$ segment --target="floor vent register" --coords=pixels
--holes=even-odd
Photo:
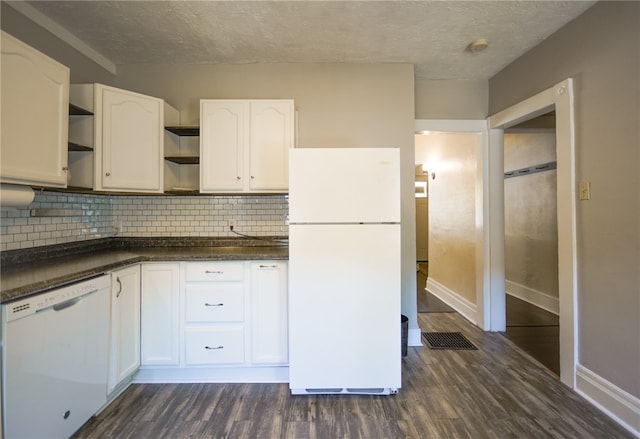
[[[477,348],[465,337],[459,332],[423,332],[422,336],[427,345],[430,349],[449,350],[477,350]]]

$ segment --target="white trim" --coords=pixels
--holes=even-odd
[[[640,438],[640,399],[628,393],[580,364],[577,364],[577,370],[576,389],[579,394],[622,426],[637,437]]]
[[[256,367],[188,367],[184,368],[176,367],[156,367],[142,366],[132,380],[135,383],[289,383],[289,366]]]
[[[469,301],[457,293],[431,278],[427,278],[427,285],[426,289],[432,294],[450,306],[472,323],[476,325],[477,317],[477,308],[475,304]]]
[[[66,29],[30,5],[25,2],[19,1],[15,1],[5,3],[32,21],[48,31],[73,48],[115,76],[117,73],[117,67],[113,62],[97,51],[89,46]]]
[[[415,120],[415,130],[416,134],[422,134],[426,132],[464,133],[482,133],[486,131],[487,127],[487,120],[439,120]]]
[[[543,309],[556,315],[559,315],[559,299],[544,293],[512,281],[506,280],[505,283],[505,293]]]
[[[576,365],[578,354],[577,279],[576,189],[575,178],[575,134],[573,80],[569,78],[548,89],[543,91],[488,118],[488,124],[491,129],[490,154],[495,154],[491,162],[488,185],[492,188],[488,202],[485,206],[492,214],[488,225],[491,235],[489,245],[491,253],[489,271],[493,273],[491,291],[491,330],[504,330],[505,318],[504,293],[500,294],[500,281],[504,292],[504,252],[503,248],[504,232],[504,202],[503,177],[501,168],[504,158],[502,135],[504,129],[547,112],[555,107],[556,115],[557,193],[559,310],[560,324],[560,380],[570,387],[575,389]]]
[[[411,328],[408,330],[408,334],[407,345],[410,346],[423,346],[421,336],[421,330],[418,326],[418,328]]]

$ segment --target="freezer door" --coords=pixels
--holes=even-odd
[[[400,222],[400,154],[398,148],[308,148],[290,150],[289,211],[290,223],[357,223]]]
[[[400,259],[400,225],[291,225],[290,230],[289,290],[290,356],[290,389],[347,389],[386,388],[397,389],[401,388]]]

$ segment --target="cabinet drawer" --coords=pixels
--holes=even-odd
[[[186,281],[241,281],[243,278],[243,262],[204,262],[202,263],[188,263],[186,266]]]
[[[242,326],[222,326],[224,327],[187,328],[185,332],[186,342],[186,365],[196,365],[244,363],[244,331]]]
[[[243,321],[244,315],[244,287],[242,283],[237,284],[189,285],[186,289],[186,322],[222,322]]]

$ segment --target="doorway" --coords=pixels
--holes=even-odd
[[[572,389],[576,387],[577,334],[577,272],[576,217],[575,150],[573,79],[568,79],[488,118],[489,140],[486,159],[487,163],[484,173],[486,184],[483,185],[487,196],[485,200],[486,224],[485,230],[489,237],[485,244],[485,250],[488,257],[485,272],[484,304],[488,323],[485,328],[494,331],[504,331],[506,326],[505,296],[504,211],[504,130],[551,111],[555,109],[557,166],[556,170],[557,192],[558,266],[559,347],[560,357],[560,380]]]
[[[478,316],[478,301],[481,297],[480,289],[482,273],[478,258],[482,253],[481,226],[482,210],[481,170],[477,165],[481,160],[486,130],[486,121],[440,121],[417,121],[415,162],[416,166],[416,225],[423,228],[416,230],[417,239],[422,234],[427,235],[424,243],[418,241],[416,245],[418,249],[426,243],[427,251],[417,252],[418,296],[418,312],[450,312],[454,309],[470,321],[482,325]]]
[[[558,278],[558,260],[556,150],[555,113],[550,112],[505,130],[504,135],[505,284],[506,300],[506,325],[505,336],[558,376],[560,372],[559,353]]]

